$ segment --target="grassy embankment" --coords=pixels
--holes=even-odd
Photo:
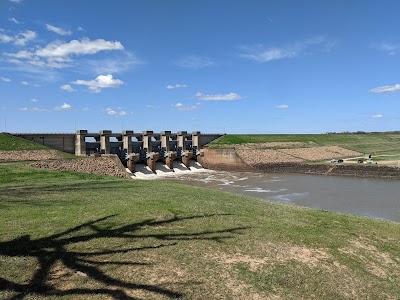
[[[232,147],[232,145],[240,145],[252,143],[251,149],[261,149],[265,148],[278,150],[288,148],[297,148],[327,146],[337,146],[362,153],[371,154],[374,162],[379,162],[379,164],[394,166],[399,166],[400,162],[400,134],[392,134],[381,133],[377,134],[293,134],[237,135],[227,135],[220,138],[210,144],[210,148],[223,148]],[[357,159],[364,156],[361,156],[348,159],[344,162],[351,163],[357,163]],[[311,160],[306,162],[314,164],[327,163],[328,160],[315,161]],[[275,145],[269,143],[275,143]]]
[[[49,148],[43,145],[29,141],[25,140],[25,139],[6,134],[0,134],[0,151],[14,151],[35,150],[49,150]]]
[[[39,150],[44,151],[54,151],[54,150],[46,146],[14,136],[7,134],[0,134],[0,151],[35,151]],[[60,158],[75,158],[75,155],[59,151],[56,151],[56,156]]]
[[[33,169],[19,165],[2,163],[0,169],[0,299],[111,299],[164,299],[176,298],[189,299],[400,299],[400,224],[263,201],[247,197],[166,182],[142,181],[131,181],[87,174]]]
[[[363,153],[368,153],[373,155],[394,154],[392,155],[400,154],[400,134],[388,134],[380,133],[378,134],[270,134],[226,135],[211,143],[210,147],[225,147],[234,144],[257,143],[280,142],[297,142],[304,143],[304,146],[334,146],[338,146]]]

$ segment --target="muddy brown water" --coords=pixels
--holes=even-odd
[[[225,172],[208,170],[203,172],[191,172],[175,176],[167,180],[240,194],[313,208],[364,216],[400,222],[400,180],[367,179],[335,176],[284,174],[273,174],[242,172]]]

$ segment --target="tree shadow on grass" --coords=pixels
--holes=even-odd
[[[28,283],[24,284],[0,277],[0,290],[7,291],[13,294],[9,299],[24,299],[27,295],[46,296],[72,296],[85,295],[94,297],[102,295],[106,295],[115,299],[137,299],[127,294],[126,290],[136,290],[170,298],[179,298],[183,296],[180,292],[154,285],[129,282],[119,279],[102,271],[100,267],[104,265],[144,265],[148,263],[120,261],[96,261],[96,256],[128,253],[174,246],[182,241],[199,240],[212,240],[218,242],[231,238],[249,228],[241,227],[211,231],[188,232],[183,229],[181,233],[160,231],[154,232],[154,227],[167,226],[179,222],[202,218],[210,218],[221,215],[194,216],[184,217],[175,217],[164,220],[158,220],[150,219],[139,222],[121,226],[104,225],[116,216],[112,215],[87,222],[59,233],[42,238],[32,239],[28,234],[5,242],[0,242],[0,255],[8,257],[29,257],[37,260],[38,267]],[[93,280],[100,284],[102,288],[82,288],[58,289],[50,283],[51,272],[57,263],[61,263],[68,268]],[[95,252],[72,250],[70,246],[79,243],[91,242],[106,238],[120,239],[128,245],[135,239],[143,241],[143,239],[157,240],[163,242],[155,245],[138,247],[129,247],[117,250],[111,246],[103,250]],[[153,227],[152,234],[141,234],[140,229]],[[17,271],[23,273],[23,269]]]

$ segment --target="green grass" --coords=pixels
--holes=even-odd
[[[25,139],[6,134],[0,134],[0,151],[11,151],[32,150],[48,150],[49,148],[45,146],[29,141],[25,140]]]
[[[345,148],[363,153],[380,154],[398,154],[400,151],[400,134],[389,134],[379,133],[377,134],[268,134],[226,135],[214,141],[209,145],[212,147],[222,147],[234,144],[255,143],[280,142],[297,142],[308,143],[312,142],[314,145],[325,146],[332,146],[330,145],[340,146]]]
[[[88,174],[32,169],[19,164],[0,164],[0,299],[168,299],[172,298],[193,299],[244,299],[276,297],[283,299],[398,299],[400,294],[400,224],[264,201],[248,197],[167,182],[153,181],[132,181]]]

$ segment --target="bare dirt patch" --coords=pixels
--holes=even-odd
[[[397,262],[393,260],[389,254],[381,251],[369,241],[365,239],[357,239],[349,242],[349,245],[343,248],[339,249],[339,251],[352,257],[360,261],[366,271],[378,277],[382,278],[386,278],[391,275],[397,276],[400,275],[400,266]]]
[[[323,262],[333,258],[332,256],[325,251],[320,249],[312,249],[304,247],[292,246],[293,247],[288,247],[283,251],[277,254],[277,260],[284,262],[291,259],[307,265],[309,267],[313,268],[320,267]]]

